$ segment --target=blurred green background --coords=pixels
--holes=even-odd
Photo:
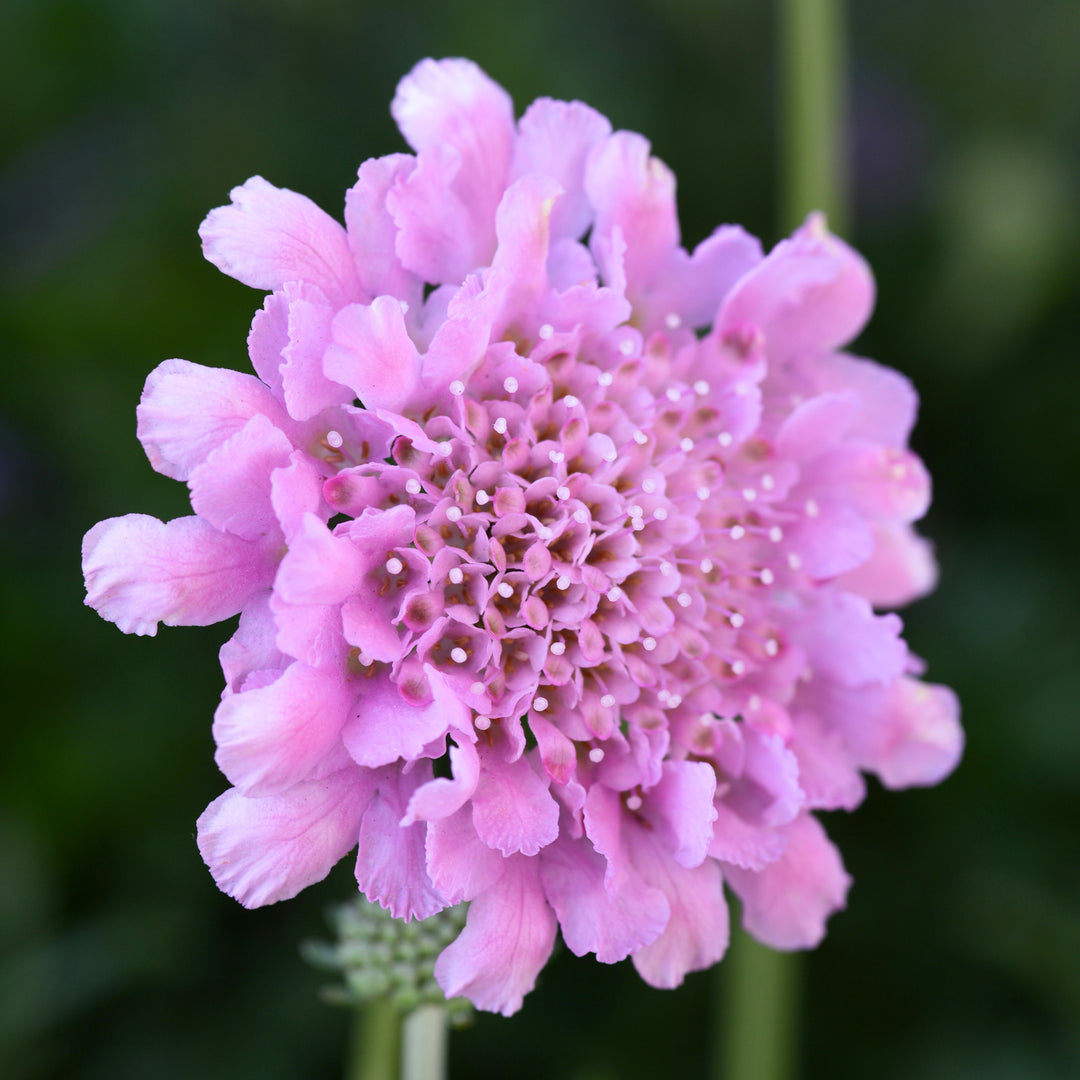
[[[185,487],[152,473],[134,437],[134,409],[146,374],[166,356],[244,368],[247,325],[261,298],[202,261],[195,228],[252,173],[309,195],[336,215],[361,159],[405,148],[387,113],[397,80],[423,55],[470,55],[511,91],[520,110],[539,94],[587,100],[621,127],[644,132],[679,177],[684,238],[690,245],[725,220],[777,241],[777,79],[772,5],[755,0],[551,0],[547,3],[321,0],[0,0],[0,330],[5,385],[0,400],[0,528],[4,737],[0,763],[0,1075],[10,1078],[331,1078],[340,1075],[349,1017],[317,1002],[321,977],[298,960],[297,942],[325,933],[324,907],[351,892],[349,860],[298,900],[250,914],[217,892],[194,847],[194,819],[224,785],[212,762],[211,718],[221,684],[215,654],[231,627],[165,630],[155,639],[126,638],[82,605],[79,537],[98,518],[137,511],[169,518],[186,512]],[[939,591],[905,613],[910,644],[962,698],[969,749],[957,774],[939,789],[888,794],[875,784],[859,813],[827,820],[857,883],[823,946],[803,963],[802,1072],[808,1078],[1060,1078],[1080,1076],[1080,635],[1077,631],[1080,439],[1080,303],[1080,6],[1073,0],[850,0],[851,238],[876,268],[880,306],[858,349],[910,374],[924,397],[914,443],[935,475],[936,502],[925,524],[944,566]],[[723,1008],[713,975],[694,975],[674,994],[645,988],[627,963],[609,968],[561,952],[515,1019],[483,1017],[452,1041],[452,1076],[587,1079],[706,1076],[711,1027]]]

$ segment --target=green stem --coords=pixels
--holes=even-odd
[[[847,230],[846,137],[845,53],[842,0],[780,0],[778,14],[778,39],[781,79],[781,223],[784,233],[799,225],[810,210],[824,210],[834,232],[843,233]]]
[[[357,1009],[353,1026],[350,1051],[345,1080],[398,1080],[402,1029],[401,1015],[397,1007],[385,998],[376,998]]]
[[[412,1012],[405,1020],[402,1050],[402,1065],[401,1080],[444,1080],[446,1073],[446,1050],[447,1036],[445,1007],[438,1005],[423,1005]]]
[[[715,1075],[726,1080],[793,1080],[797,1073],[799,957],[776,952],[758,943],[741,930],[734,930],[730,947],[721,969],[721,981],[719,1029],[721,1034],[714,1063]]]

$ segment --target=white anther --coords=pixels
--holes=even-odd
[[[358,663],[362,666],[370,666],[373,662],[373,660],[365,651],[361,650],[358,655],[357,658]]]
[[[675,570],[674,565],[667,561],[660,562],[659,569],[662,576],[670,576]]]
[[[502,417],[497,417],[493,423],[493,429],[500,434],[505,434],[508,426],[506,418]]]
[[[692,603],[692,598],[689,593],[683,592],[678,594],[677,598],[677,603],[684,608],[689,607]]]
[[[589,520],[589,512],[583,508],[578,508],[572,515],[575,521],[581,524],[586,524]]]
[[[729,623],[733,628],[738,629],[744,625],[745,620],[743,615],[738,612],[732,612],[729,617]]]
[[[623,590],[618,586],[613,586],[606,594],[606,598],[609,602],[614,603],[621,599],[623,595]]]
[[[470,693],[476,696],[482,695],[485,691],[486,688],[483,682],[476,681],[470,685]]]
[[[480,506],[488,505],[487,504],[492,501],[490,495],[485,491],[481,489],[476,492],[474,498],[476,504]]]
[[[647,478],[642,481],[641,486],[642,491],[648,494],[654,493],[656,491],[657,485],[655,480],[651,478]]]
[[[639,430],[634,432],[633,439],[637,445],[646,445],[648,441],[648,436],[642,431]]]
[[[463,513],[459,506],[450,506],[446,512],[447,519],[451,522],[457,522],[461,520]]]
[[[551,450],[548,455],[551,462],[557,464],[563,462],[565,459],[565,455],[561,451]]]
[[[728,447],[733,443],[733,438],[731,434],[727,432],[721,432],[717,438],[719,444],[724,447]]]
[[[504,581],[499,584],[497,588],[498,594],[505,599],[512,597],[514,593],[514,587],[509,583]]]
[[[774,479],[771,474],[764,474],[761,478],[760,482],[763,489],[767,491],[773,490],[775,483]]]
[[[663,706],[667,707],[671,697],[670,693],[665,689],[661,689],[657,694],[657,698]]]
[[[438,457],[448,457],[452,452],[452,447],[449,441],[441,441],[436,444],[435,452]]]
[[[688,453],[692,451],[695,445],[692,439],[688,437],[683,437],[680,441],[680,448],[684,453]]]
[[[677,329],[681,326],[682,322],[681,318],[678,314],[673,312],[665,316],[665,325],[668,329],[673,330]]]
[[[605,387],[610,386],[614,380],[613,374],[605,371],[600,373],[598,376],[598,384]]]
[[[478,715],[474,721],[474,726],[481,731],[487,731],[491,726],[492,721],[488,716]]]
[[[617,460],[617,452],[614,448],[609,446],[603,452],[601,456],[605,462],[612,463]]]
[[[420,493],[422,489],[422,486],[419,480],[415,478],[411,478],[406,481],[405,488],[406,492],[415,495]]]
[[[409,309],[409,305],[408,301],[404,300],[399,300],[400,311],[401,310],[403,314],[407,313]]]
[[[634,342],[629,338],[622,341],[619,346],[619,350],[622,355],[627,356],[631,355],[634,350]]]
[[[759,695],[754,694],[749,699],[747,704],[750,711],[758,711],[761,707],[762,703]]]
[[[714,567],[712,560],[706,558],[701,560],[699,566],[702,573],[708,574],[713,571]]]
[[[570,489],[564,485],[557,488],[556,491],[556,498],[562,501],[568,500],[571,496]]]
[[[790,569],[798,571],[802,567],[801,557],[797,554],[793,552],[788,554],[787,560]]]
[[[711,494],[710,490],[707,486],[701,485],[696,490],[696,494],[698,499],[703,502],[708,500]]]
[[[640,809],[643,804],[641,797],[636,794],[632,794],[627,797],[626,802],[627,809],[631,811],[636,811]]]
[[[603,749],[598,747],[593,747],[588,754],[589,760],[595,764],[602,762],[605,756],[605,753]]]
[[[518,390],[519,386],[518,380],[512,376],[508,376],[504,381],[503,385],[506,392],[512,394]]]
[[[678,708],[681,704],[683,700],[682,696],[678,694],[670,694],[668,701],[668,707],[672,709]]]
[[[769,529],[768,536],[773,543],[779,543],[783,538],[783,530],[778,526],[773,526]]]
[[[543,712],[548,708],[549,704],[548,700],[542,696],[538,696],[533,699],[532,707],[535,712]]]
[[[563,400],[568,408],[573,408],[580,405],[580,401],[576,396],[567,394]]]
[[[550,324],[544,323],[546,324],[541,325],[538,331],[538,334],[541,339],[546,340],[550,339],[554,333],[554,327]]]
[[[448,573],[448,578],[451,583],[457,585],[461,584],[464,580],[464,574],[461,568],[455,566],[450,569]]]
[[[564,591],[568,589],[571,583],[570,579],[564,575],[558,578],[556,582],[556,586],[560,591]]]
[[[731,528],[729,535],[732,540],[737,541],[746,536],[746,530],[740,523]]]
[[[745,673],[746,667],[745,663],[741,659],[734,661],[731,665],[732,673],[737,676]]]
[[[757,494],[756,490],[749,488],[745,488],[742,492],[744,500],[748,502],[752,502],[756,500]]]
[[[644,512],[643,508],[637,504],[631,504],[626,511],[631,518],[640,518],[643,516]]]
[[[614,696],[609,693],[602,695],[600,702],[601,705],[606,708],[611,708],[616,704],[616,700]]]
[[[646,652],[650,652],[655,650],[657,646],[657,642],[655,638],[647,635],[642,641],[642,646]]]
[[[662,506],[655,509],[653,515],[654,519],[658,521],[665,521],[668,517],[668,510]]]
[[[565,653],[566,647],[565,642],[561,641],[553,641],[550,646],[550,653],[557,656],[561,656]]]
[[[535,531],[538,537],[543,540],[550,539],[553,533],[552,529],[542,524],[535,527]]]
[[[807,515],[812,518],[816,518],[819,513],[819,507],[815,499],[808,499],[805,504],[805,511]]]
[[[675,402],[680,401],[681,393],[676,387],[671,387],[666,390],[666,396],[670,401]]]
[[[396,557],[390,557],[385,564],[385,568],[388,573],[393,576],[401,574],[404,568],[402,561]]]
[[[342,435],[337,430],[329,430],[326,435],[326,443],[332,448],[336,449],[341,447],[344,441]]]
[[[697,380],[693,385],[693,389],[698,396],[704,396],[708,394],[710,389],[709,383],[704,380]]]
[[[764,644],[764,650],[768,656],[773,657],[777,656],[779,652],[779,643],[773,638],[768,638]]]
[[[468,655],[465,649],[460,647],[456,647],[451,650],[450,656],[453,661],[458,664],[463,664],[468,660]]]
[[[643,518],[634,518],[631,524],[632,530],[635,531],[643,531],[645,524]]]
[[[449,388],[450,393],[455,396],[460,396],[464,394],[465,386],[461,380],[455,380],[450,383]]]
[[[765,585],[770,585],[774,583],[775,579],[773,572],[767,567],[760,571],[760,581]]]

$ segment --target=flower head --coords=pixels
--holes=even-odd
[[[199,819],[199,846],[220,887],[251,907],[293,896],[356,847],[359,889],[402,919],[470,900],[467,924],[435,966],[442,989],[504,1014],[517,1010],[561,932],[571,951],[611,962],[630,956],[647,982],[667,988],[720,958],[728,940],[724,882],[741,898],[749,930],[779,949],[815,945],[828,915],[844,904],[849,877],[812,811],[858,804],[866,769],[891,786],[936,783],[956,765],[962,742],[950,691],[920,682],[895,614],[875,614],[933,587],[930,548],[911,528],[930,500],[927,473],[906,445],[918,402],[900,374],[838,351],[860,331],[873,305],[867,265],[816,217],[766,255],[740,228],[723,226],[689,253],[680,246],[672,176],[640,135],[617,131],[585,104],[537,100],[517,123],[507,94],[468,60],[423,61],[401,82],[391,110],[413,152],[366,161],[345,200],[345,229],[304,197],[252,178],[201,227],[205,255],[228,274],[269,293],[247,339],[255,376],[168,360],[150,376],[139,410],[139,435],[155,469],[189,484],[194,515],[164,524],[139,514],[98,523],[83,545],[89,603],[127,632],[154,634],[158,622],[203,625],[240,613],[239,627],[220,653],[226,686],[214,723],[218,763],[231,786]]]

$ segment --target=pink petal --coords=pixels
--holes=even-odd
[[[401,412],[413,393],[419,380],[420,357],[407,332],[400,302],[389,296],[380,296],[369,306],[354,304],[340,310],[333,321],[332,340],[325,353],[323,367],[328,377],[349,387],[369,410],[381,408]]]
[[[408,825],[419,820],[430,820],[448,817],[462,807],[475,791],[480,774],[480,763],[474,744],[462,738],[460,743],[451,743],[449,750],[452,778],[440,777],[431,780],[421,786],[412,794],[405,813],[401,820],[401,825]]]
[[[253,376],[222,368],[212,368],[174,359],[163,362],[148,377],[137,413],[138,423],[137,434],[153,467],[159,472],[176,479],[186,480],[193,469],[244,426],[251,417],[261,412],[280,428],[287,422],[287,415],[265,385]]]
[[[917,415],[918,397],[909,379],[899,372],[868,359],[835,353],[818,357],[806,366],[820,390],[840,392],[853,391],[859,395],[860,408],[851,432],[854,437],[897,447],[906,445]]]
[[[379,771],[376,792],[364,813],[359,835],[356,876],[360,889],[368,899],[389,910],[394,917],[405,920],[426,918],[443,909],[447,904],[433,886],[426,870],[425,825],[399,826],[405,806],[418,783],[425,779],[422,771],[416,770],[406,775],[392,768]]]
[[[304,513],[299,531],[291,539],[289,549],[282,560],[275,584],[276,594],[288,604],[307,605],[315,604],[322,605],[339,603],[355,592],[359,586],[363,570],[362,558],[350,540],[331,533],[324,523],[312,513]]]
[[[239,431],[210,453],[204,462],[193,469],[189,479],[192,507],[201,518],[218,529],[252,541],[267,537],[280,538],[279,526],[271,501],[271,475],[274,470],[287,465],[292,449],[290,440],[264,415],[256,414]]]
[[[452,904],[473,899],[491,887],[503,872],[505,860],[499,853],[486,845],[478,837],[472,822],[471,808],[465,806],[450,816],[429,821],[427,828],[426,849],[428,871],[435,888]]]
[[[862,595],[876,607],[898,607],[927,594],[936,586],[938,574],[932,543],[917,535],[908,524],[874,523],[872,527],[873,549],[871,556],[865,562],[842,575],[835,581],[839,588]]]
[[[527,756],[510,763],[501,760],[497,754],[485,755],[479,781],[472,798],[472,815],[477,834],[484,843],[507,856],[517,852],[531,857],[558,837],[559,807],[548,791],[549,782],[535,773]]]
[[[541,878],[546,896],[558,918],[564,941],[574,954],[580,956],[592,951],[601,963],[615,963],[655,940],[667,924],[670,911],[666,898],[660,890],[647,885],[634,870],[624,875],[616,888],[605,888],[606,860],[594,850],[587,840],[562,839],[544,850],[541,859]]]
[[[728,881],[743,903],[743,924],[749,932],[766,944],[777,949],[813,948],[824,936],[826,919],[834,912],[844,907],[851,880],[844,869],[839,854],[816,819],[807,814],[801,816],[783,829],[788,845],[780,858],[756,872],[730,867],[727,872]]]
[[[650,821],[665,825],[673,842],[671,846],[674,859],[684,867],[694,867],[703,862],[708,851],[717,814],[713,804],[713,798],[716,791],[716,772],[708,762],[664,761],[661,781],[647,792],[644,812]]]
[[[288,544],[292,543],[295,536],[302,529],[305,515],[310,514],[320,520],[325,518],[329,511],[322,499],[323,477],[304,451],[294,450],[290,456],[288,464],[273,471],[270,478],[271,502],[275,516]]]
[[[351,402],[354,396],[345,386],[324,376],[322,360],[330,340],[330,331],[335,309],[317,287],[307,283],[289,283],[284,287],[288,301],[288,342],[282,353],[284,364],[281,369],[284,400],[291,416],[299,420],[310,419],[326,408]]]
[[[269,606],[270,593],[264,593],[248,602],[241,613],[238,628],[231,638],[219,649],[219,658],[228,689],[235,692],[252,672],[267,670],[282,670],[288,665],[288,661],[278,648],[276,642],[276,624]]]
[[[281,793],[300,781],[322,778],[349,765],[349,758],[341,744],[341,731],[357,695],[357,687],[336,672],[315,670],[297,662],[289,666],[275,682],[260,688],[234,693],[223,700],[216,712],[213,729],[217,749],[215,761],[232,784],[245,796],[258,797]]]
[[[779,857],[785,846],[784,837],[773,828],[746,821],[722,802],[716,805],[717,815],[708,855],[718,860],[751,870],[757,870]]]
[[[231,205],[212,210],[199,229],[205,257],[224,272],[253,288],[277,290],[287,282],[307,282],[317,286],[336,307],[362,298],[352,257],[343,227],[305,196],[276,187],[257,175],[230,192]]]
[[[251,594],[270,586],[275,568],[272,554],[261,545],[218,530],[197,517],[178,518],[166,524],[146,515],[133,514],[100,522],[87,533],[83,542],[83,567],[87,593],[86,603],[126,633],[154,636],[159,621],[169,625],[209,625],[238,613]]]
[[[557,926],[555,916],[546,902],[539,878],[538,860],[518,856],[505,860],[501,877],[470,904],[466,925],[459,937],[440,954],[435,966],[435,977],[447,997],[466,996],[479,1008],[508,1016],[520,1009],[525,994],[532,990],[537,976],[551,954]]]
[[[249,909],[293,897],[303,889],[325,877],[334,864],[356,844],[362,814],[372,790],[358,769],[347,769],[328,777],[299,784],[280,794],[261,798],[248,798],[231,788],[213,802],[198,819],[198,847],[220,888]]]
[[[262,308],[254,314],[247,340],[248,354],[256,374],[278,400],[282,399],[282,379],[280,370],[283,360],[282,352],[288,343],[288,301],[284,293],[271,293],[266,297]]]

